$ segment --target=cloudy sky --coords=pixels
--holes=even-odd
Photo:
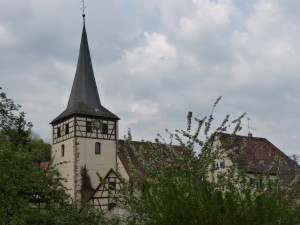
[[[128,128],[132,129],[134,139],[154,139],[157,133],[164,133],[165,127],[171,130],[185,128],[187,111],[192,111],[195,116],[202,117],[210,113],[213,103],[221,94],[224,98],[215,110],[216,124],[228,113],[234,118],[245,112],[251,118],[250,125],[257,130],[252,132],[254,136],[265,137],[289,155],[300,154],[300,116],[300,25],[300,0],[108,0],[86,0],[86,25],[95,75],[102,104],[120,117],[120,137],[124,136]],[[0,0],[0,85],[7,94],[22,106],[27,115],[27,119],[35,124],[33,130],[46,140],[50,139],[50,121],[63,111],[66,107],[75,73],[82,27],[81,0]],[[247,127],[240,134],[247,134]],[[247,125],[247,119],[242,122]]]

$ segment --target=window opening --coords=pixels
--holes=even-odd
[[[223,162],[220,162],[220,166],[221,168],[225,168],[225,161],[221,161]]]
[[[69,134],[69,124],[66,124],[65,127],[65,134]]]
[[[116,190],[116,182],[109,182],[109,190],[113,190],[111,191]]]
[[[215,163],[215,169],[218,170],[219,168],[219,163]]]
[[[95,154],[101,154],[101,143],[97,142],[95,144]]]
[[[87,121],[86,124],[86,132],[92,132],[92,125],[91,121]]]
[[[108,124],[102,124],[102,134],[108,134]]]
[[[57,129],[57,137],[61,137],[61,128],[59,126]]]
[[[65,146],[63,145],[61,145],[61,157],[64,157],[65,153]]]
[[[116,205],[116,203],[108,203],[108,210],[109,210],[113,209]]]

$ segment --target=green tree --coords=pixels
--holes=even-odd
[[[81,214],[78,214],[78,205],[72,202],[66,191],[62,183],[62,179],[57,170],[53,167],[43,170],[39,165],[34,163],[31,154],[21,150],[23,149],[15,150],[6,149],[0,152],[0,224],[84,224],[88,221],[88,224],[97,224],[97,217],[101,214],[95,215],[83,210]]]
[[[17,148],[20,146],[24,147],[28,144],[30,136],[30,129],[32,126],[31,122],[26,122],[25,117],[25,112],[18,112],[21,107],[20,105],[15,104],[13,100],[8,98],[4,92],[0,92],[0,143],[0,147],[5,148]],[[3,89],[0,86],[0,91]]]
[[[167,142],[161,135],[155,143],[147,142],[137,145],[133,142],[130,131],[124,144],[128,154],[127,160],[130,166],[130,182],[123,181],[123,188],[116,197],[119,201],[119,207],[124,208],[130,215],[122,222],[126,224],[151,225],[161,224],[184,225],[216,225],[220,224],[237,225],[243,224],[248,225],[284,224],[288,225],[295,224],[300,224],[300,207],[296,202],[299,197],[295,189],[290,189],[281,185],[280,176],[273,182],[268,182],[263,186],[250,184],[245,172],[238,169],[236,164],[229,167],[226,172],[218,173],[214,165],[215,160],[222,156],[225,149],[232,145],[236,133],[241,130],[241,120],[244,115],[229,122],[228,114],[216,130],[211,131],[213,119],[213,113],[209,116],[201,119],[195,118],[189,112],[187,120],[187,130],[176,130],[174,134],[167,131],[170,138]],[[227,132],[230,128],[233,134],[228,137],[226,141],[222,141],[222,146],[212,146],[220,132]],[[257,175],[259,179],[268,176],[267,170],[264,175]],[[136,167],[136,160],[140,161],[140,166]],[[179,143],[179,147],[174,147],[175,142]],[[193,118],[197,125],[192,124]],[[219,99],[214,106],[218,103]]]
[[[6,95],[3,91],[0,95],[0,198],[0,224],[8,225],[37,224],[98,224],[102,214],[96,210],[91,210],[90,205],[82,205],[76,202],[73,202],[62,184],[64,181],[55,167],[50,165],[48,169],[42,169],[35,159],[42,158],[47,159],[48,156],[44,156],[40,155],[40,149],[49,148],[40,140],[30,140],[30,133],[31,123],[26,122],[24,113],[19,113],[20,106],[15,104],[14,101],[6,97]],[[78,211],[80,208],[82,209],[80,215]],[[27,151],[33,149],[35,151]]]
[[[41,139],[33,139],[31,138],[28,143],[28,151],[32,152],[32,154],[36,156],[35,160],[38,161],[42,162],[51,161],[51,145],[48,143],[47,143]]]

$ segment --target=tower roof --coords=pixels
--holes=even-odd
[[[101,105],[99,96],[94,75],[93,70],[89,49],[85,25],[83,27],[81,42],[79,55],[76,72],[71,92],[68,103],[67,109],[74,107],[78,102],[82,102],[87,106],[91,108],[99,108]]]
[[[52,124],[58,122],[69,117],[73,115],[84,115],[96,117],[102,117],[116,120],[120,119],[116,115],[112,113],[104,107],[101,104],[94,75],[93,70],[86,31],[85,24],[83,26],[80,48],[77,66],[72,88],[67,107],[65,111],[63,112],[50,123]]]

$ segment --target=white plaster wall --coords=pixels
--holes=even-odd
[[[56,165],[62,176],[62,177],[67,179],[67,183],[64,183],[65,187],[69,190],[70,195],[74,198],[74,154],[73,150],[74,144],[74,138],[52,145],[52,149],[51,153],[53,158],[54,156],[53,165]],[[63,157],[61,155],[61,146],[64,145],[65,147],[65,153]],[[64,164],[59,165],[57,164],[62,163]]]
[[[96,175],[97,171],[103,178],[112,167],[116,171],[116,142],[111,140],[94,139],[82,138],[77,138],[77,146],[79,150],[78,168],[80,173],[81,168],[86,165],[88,171],[88,175],[90,176],[92,187],[96,188],[100,182],[98,176]],[[97,142],[101,143],[101,154],[95,154],[95,143]]]
[[[217,182],[217,174],[221,172],[226,172],[227,168],[233,165],[232,161],[230,159],[227,154],[224,150],[225,149],[221,149],[221,143],[219,139],[220,138],[216,138],[212,145],[212,154],[214,154],[217,150],[218,152],[218,157],[216,158],[214,163],[219,163],[220,166],[220,162],[225,162],[225,168],[220,168],[213,172],[215,173],[211,174],[213,173],[208,174],[208,181],[212,182],[213,181]],[[208,166],[211,168],[212,165]]]

